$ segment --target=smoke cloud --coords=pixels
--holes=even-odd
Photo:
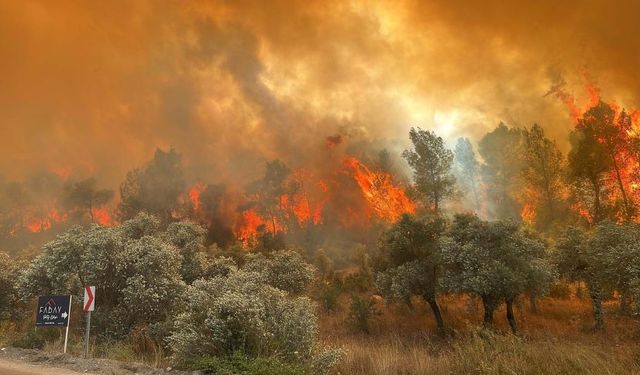
[[[340,152],[354,153],[387,147],[396,157],[408,142],[407,131],[413,125],[433,129],[451,142],[461,134],[476,140],[502,120],[515,126],[528,126],[537,121],[563,147],[572,124],[567,110],[559,100],[544,95],[559,82],[581,102],[588,98],[582,87],[587,78],[600,86],[604,98],[632,108],[640,106],[640,49],[638,44],[640,1],[616,1],[512,2],[470,0],[453,4],[449,1],[350,2],[338,1],[137,1],[0,1],[0,146],[5,157],[0,158],[0,169],[5,178],[21,178],[36,170],[68,171],[80,175],[92,175],[114,188],[129,170],[149,160],[155,147],[174,147],[183,154],[190,174],[241,185],[261,174],[265,160],[279,158],[292,167],[319,166],[332,155],[327,150],[326,138],[340,136]]]

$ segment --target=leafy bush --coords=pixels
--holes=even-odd
[[[209,280],[197,280],[187,291],[185,311],[177,316],[175,329],[168,341],[174,353],[175,360],[180,363],[187,363],[194,358],[210,356],[227,356],[239,350],[253,357],[277,354],[290,361],[309,361],[312,357],[317,335],[317,319],[312,302],[306,297],[289,297],[287,293],[266,284],[264,276],[258,273],[241,270],[232,272],[226,277],[216,277]]]
[[[54,240],[44,245],[42,254],[36,257],[21,277],[18,288],[23,298],[49,293],[62,294],[75,294],[79,299],[83,285],[96,285],[99,304],[94,316],[97,333],[110,338],[123,338],[137,325],[156,325],[168,320],[180,305],[180,298],[185,287],[181,273],[183,259],[181,246],[188,242],[169,239],[184,233],[176,229],[174,233],[165,233],[159,230],[159,222],[153,217],[143,213],[117,227],[105,228],[97,225],[85,230],[75,227],[60,235]]]
[[[312,368],[315,374],[324,375],[330,374],[336,367],[344,358],[346,354],[345,350],[341,348],[330,347],[326,347],[319,352],[314,358],[312,362]]]
[[[369,333],[369,321],[375,316],[381,313],[376,309],[374,300],[370,298],[364,298],[354,294],[352,297],[348,319],[348,321],[357,332]]]
[[[188,222],[176,222],[169,225],[163,235],[163,239],[173,245],[180,250],[182,257],[180,272],[183,281],[188,284],[199,278],[205,276],[205,271],[207,260],[204,250],[204,245],[206,234],[206,230],[199,225]]]
[[[334,312],[338,310],[339,306],[339,301],[338,299],[342,291],[342,287],[339,282],[335,282],[328,285],[324,286],[320,293],[320,297],[323,307],[327,311]]]
[[[0,320],[8,318],[13,314],[12,307],[15,307],[17,297],[16,282],[19,267],[13,259],[6,253],[0,252]]]
[[[42,328],[37,330],[30,329],[27,333],[23,335],[13,339],[10,343],[10,345],[16,347],[26,349],[43,349],[47,341],[52,341],[59,338],[59,330],[55,328]]]
[[[243,269],[249,271],[260,272],[264,277],[265,282],[274,287],[287,292],[295,294],[300,294],[304,292],[308,286],[313,281],[315,274],[315,268],[309,264],[305,262],[301,255],[293,251],[278,251],[273,253],[268,257],[262,254],[249,254]]]

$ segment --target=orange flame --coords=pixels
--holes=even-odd
[[[623,141],[620,147],[609,146],[613,161],[617,167],[610,171],[606,183],[611,186],[609,199],[613,202],[627,201],[630,206],[636,206],[639,199],[640,176],[638,172],[640,165],[639,155],[633,151],[633,143],[638,142],[639,133],[637,128],[640,117],[640,111],[634,109],[628,113],[628,118],[623,116],[623,109],[616,101],[611,101],[608,105],[614,112],[614,123],[617,128],[617,137]],[[561,89],[555,91],[556,96],[567,104],[572,120],[577,124],[589,109],[595,107],[601,102],[600,90],[593,82],[588,81],[585,87],[589,97],[588,103],[583,111],[578,108],[573,97]],[[583,205],[575,204],[571,208],[590,223],[594,220],[589,212]],[[625,213],[617,213],[617,219],[621,221],[625,219]],[[607,140],[599,137],[598,142],[605,145]],[[640,219],[636,214],[635,220]]]
[[[266,219],[260,215],[253,209],[249,209],[242,212],[240,220],[235,232],[237,237],[244,245],[246,247],[254,240],[260,231],[271,230],[277,232],[283,231],[284,229],[280,222],[275,219]]]
[[[372,171],[354,157],[345,158],[344,164],[352,170],[354,178],[358,184],[366,201],[368,202],[373,214],[390,222],[395,222],[402,214],[409,213],[414,214],[416,209],[415,203],[410,200],[406,195],[404,189],[394,184],[391,176],[387,173],[379,171]]]
[[[530,203],[526,203],[523,207],[521,211],[521,217],[524,222],[528,224],[532,224],[535,221],[536,215],[535,207],[531,204]]]
[[[192,203],[195,210],[198,210],[200,206],[200,196],[202,192],[203,192],[205,188],[205,184],[201,182],[199,182],[191,187],[188,192],[188,194],[189,198]]]
[[[67,214],[60,214],[56,208],[52,208],[42,217],[34,217],[28,220],[25,226],[29,231],[33,233],[42,232],[51,229],[53,224],[65,221],[67,218]]]
[[[100,225],[103,226],[111,226],[114,224],[112,216],[107,210],[106,208],[94,208],[92,212],[94,220]]]

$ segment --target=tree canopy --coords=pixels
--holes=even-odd
[[[376,279],[376,285],[379,291],[390,298],[398,298],[408,302],[412,295],[417,295],[421,297],[430,305],[439,330],[444,329],[444,324],[436,298],[440,285],[441,268],[440,251],[440,238],[446,230],[446,222],[442,217],[429,215],[421,217],[404,214],[399,221],[382,235],[379,244],[381,258],[379,262],[379,272]]]
[[[443,139],[431,131],[418,128],[411,128],[409,135],[413,145],[413,149],[404,151],[402,155],[407,161],[413,170],[414,187],[418,195],[431,210],[436,213],[440,211],[442,203],[455,195],[455,179],[451,173],[454,156],[452,152],[445,147]]]
[[[138,213],[143,212],[156,216],[165,222],[171,221],[180,208],[178,198],[184,191],[186,186],[181,161],[181,156],[173,148],[168,151],[157,149],[153,159],[145,167],[135,169],[127,173],[125,180],[120,187],[121,200],[119,206],[120,219],[124,221],[135,217]]]
[[[517,328],[513,312],[513,303],[516,297],[524,293],[531,292],[542,295],[554,277],[554,270],[546,256],[544,243],[532,234],[520,228],[517,223],[510,221],[485,222],[470,214],[459,214],[455,217],[447,239],[442,246],[442,256],[445,273],[443,284],[448,290],[472,294],[481,298],[484,306],[484,321],[487,326],[492,324],[494,311],[501,302],[507,303],[507,318],[514,332]]]

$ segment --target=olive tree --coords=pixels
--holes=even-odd
[[[438,216],[430,216],[418,217],[404,214],[398,222],[381,236],[379,246],[381,257],[376,282],[377,289],[387,297],[398,298],[408,301],[412,295],[420,295],[431,307],[439,332],[443,332],[444,324],[436,298],[439,289],[441,265],[440,254],[440,239],[446,228],[446,223],[444,219]]]
[[[555,260],[561,275],[569,280],[582,282],[586,284],[593,307],[595,326],[598,330],[604,328],[604,312],[602,304],[604,297],[616,290],[623,295],[635,294],[635,282],[638,274],[636,270],[640,252],[640,233],[636,225],[621,225],[605,220],[598,225],[593,231],[587,232],[582,229],[574,227],[568,228],[558,239],[555,248]]]
[[[640,260],[640,225],[632,223],[617,224],[611,221],[607,220],[597,226],[593,232],[589,242],[589,248],[602,253],[603,269],[607,274],[607,284],[616,290],[620,296],[620,310],[624,313],[628,312],[634,292],[632,285],[636,276],[635,268]]]
[[[507,319],[513,332],[516,333],[516,323],[513,308],[514,299],[527,292],[542,295],[550,284],[555,274],[554,268],[547,259],[544,243],[532,234],[525,231],[517,224],[511,221],[500,221],[490,222],[484,221],[473,215],[460,214],[455,216],[449,235],[442,245],[442,259],[445,270],[443,281],[444,286],[451,291],[470,294],[481,298],[484,309],[484,324],[488,327],[492,325],[494,313],[500,303],[505,303]]]

